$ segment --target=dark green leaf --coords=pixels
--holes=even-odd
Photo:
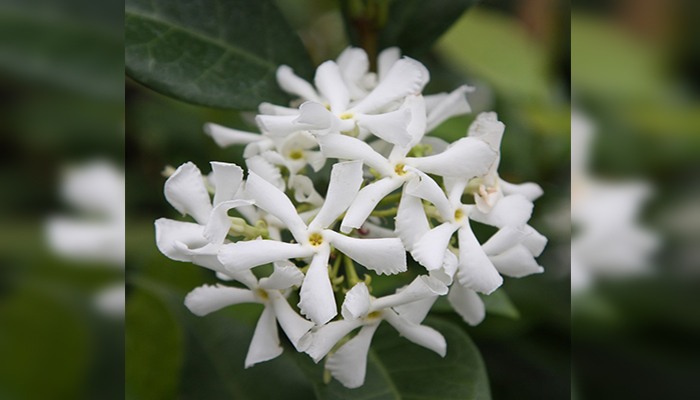
[[[441,319],[429,318],[426,323],[441,332],[447,341],[447,356],[443,359],[433,352],[399,337],[398,333],[387,324],[382,324],[375,335],[369,357],[365,384],[357,389],[347,389],[334,379],[328,384],[323,384],[323,361],[316,365],[304,354],[297,355],[298,363],[313,382],[319,399],[388,399],[423,399],[440,400],[473,399],[486,400],[491,398],[487,374],[480,353],[471,340],[462,329]]]
[[[487,313],[515,319],[520,318],[520,313],[507,294],[502,288],[489,295],[480,295],[485,305]]]
[[[305,400],[313,398],[313,390],[298,367],[291,359],[290,352],[295,350],[287,349],[281,356],[273,360],[256,365],[249,369],[244,369],[244,362],[253,333],[253,326],[241,320],[237,315],[259,310],[259,306],[244,305],[236,306],[202,317],[193,316],[183,305],[183,297],[180,293],[164,285],[141,279],[136,279],[139,290],[144,290],[155,297],[176,317],[184,335],[180,350],[185,355],[178,377],[172,380],[178,389],[178,394],[169,398],[200,400],[257,399],[276,399]],[[142,345],[159,340],[161,331],[150,331],[151,337],[141,336]]]
[[[391,4],[385,26],[380,30],[378,38],[378,49],[394,46],[398,46],[402,49],[403,53],[412,57],[421,57],[427,54],[441,35],[447,31],[468,8],[475,4],[479,0],[434,0],[430,1],[418,0],[394,0]]]
[[[288,98],[277,86],[275,76],[276,68],[282,64],[290,65],[301,76],[310,77],[312,66],[303,44],[271,0],[153,0],[127,0],[125,25],[126,71],[129,76],[158,91],[181,100],[212,107],[240,109],[254,109],[262,101],[284,103]]]
[[[125,318],[127,326],[125,341],[126,347],[125,357],[126,363],[126,377],[125,381],[127,393],[132,399],[171,399],[176,397],[179,375],[182,364],[183,352],[182,345],[183,341],[181,328],[171,310],[156,297],[140,290],[130,294]]]

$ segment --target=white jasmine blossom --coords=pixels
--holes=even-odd
[[[200,286],[189,293],[185,299],[185,304],[191,312],[199,316],[203,316],[231,305],[246,303],[259,303],[265,306],[256,326],[245,361],[245,367],[249,368],[255,364],[275,358],[281,354],[283,350],[280,344],[277,329],[277,322],[297,350],[301,351],[305,348],[298,347],[301,337],[313,327],[312,323],[301,317],[292,309],[283,293],[284,290],[300,285],[305,275],[295,266],[288,262],[277,262],[274,266],[274,271],[268,278],[263,278],[258,281],[250,271],[244,271],[228,275],[229,277],[241,281],[248,289],[218,285],[213,286],[207,285]]]
[[[225,245],[220,250],[219,259],[228,270],[238,271],[248,269],[271,262],[295,258],[312,258],[300,294],[301,299],[299,305],[301,312],[319,325],[325,324],[337,314],[334,296],[327,269],[331,246],[366,267],[380,274],[395,274],[406,270],[405,252],[400,240],[396,238],[368,239],[361,239],[349,237],[328,229],[353,201],[362,181],[362,166],[360,162],[355,161],[335,164],[325,202],[314,218],[308,225],[303,221],[286,195],[268,182],[251,172],[246,184],[246,196],[256,200],[256,206],[275,216],[281,220],[298,243],[287,243],[270,240],[259,240],[238,242]]]
[[[444,295],[458,314],[470,325],[478,325],[486,315],[484,304],[478,292],[490,294],[504,283],[501,275],[519,277],[543,271],[536,261],[547,240],[528,224],[535,200],[543,191],[534,183],[513,185],[499,178],[500,146],[505,127],[492,112],[479,114],[465,136],[452,143],[426,135],[450,117],[472,112],[465,94],[475,90],[465,84],[450,92],[422,96],[422,91],[431,76],[421,62],[402,56],[398,48],[387,48],[378,55],[376,72],[369,71],[369,59],[363,49],[347,47],[336,60],[319,65],[312,84],[294,74],[290,66],[279,66],[276,77],[280,87],[296,98],[288,105],[260,104],[256,122],[261,133],[246,132],[210,123],[203,128],[219,146],[244,145],[246,173],[234,164],[214,163],[206,180],[192,162],[181,165],[165,183],[165,197],[181,214],[193,217],[194,223],[161,218],[156,223],[156,239],[159,250],[172,259],[211,268],[221,280],[242,282],[246,289],[220,285],[195,288],[184,301],[193,314],[204,315],[232,304],[259,303],[264,305],[245,363],[246,367],[277,357],[282,351],[277,331],[278,322],[296,350],[308,353],[316,363],[326,357],[326,370],[348,388],[360,387],[365,380],[367,356],[374,332],[384,319],[409,340],[445,356],[448,346],[440,332],[421,324],[439,297]],[[429,272],[393,294],[377,298],[371,296],[373,274],[395,274],[407,272],[406,251]],[[471,221],[494,226],[499,230],[482,244],[471,230]],[[251,269],[274,263],[273,275],[257,280]],[[299,290],[299,315],[287,301],[287,295]],[[338,311],[335,295],[347,291],[342,307]],[[365,267],[362,280],[355,270],[355,263]],[[330,183],[325,193],[315,190],[326,180]],[[335,161],[327,175],[327,160]],[[232,209],[244,218],[228,216]]]

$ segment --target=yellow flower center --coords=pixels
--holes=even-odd
[[[289,153],[289,158],[293,159],[294,160],[298,160],[304,158],[304,155],[302,151],[300,150],[294,150]]]
[[[347,112],[342,114],[338,117],[342,120],[346,120],[351,119],[355,116],[354,115],[353,113],[347,113]]]
[[[395,165],[395,173],[400,176],[402,176],[406,174],[406,171],[404,171],[405,164],[401,163]]]
[[[262,289],[258,289],[257,293],[259,297],[263,299],[265,301],[269,299],[269,297],[267,293]]]
[[[464,215],[464,213],[462,209],[457,209],[455,212],[454,217],[456,221],[461,221]]]
[[[369,313],[366,318],[369,319],[377,319],[381,317],[381,312],[379,311],[376,311]]]
[[[319,233],[313,233],[308,237],[309,242],[312,246],[316,247],[320,246],[323,242],[323,236]]]

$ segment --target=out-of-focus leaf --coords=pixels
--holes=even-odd
[[[130,295],[125,318],[127,327],[125,339],[126,349],[125,353],[126,367],[126,374],[125,383],[128,396],[134,399],[171,399],[177,397],[178,382],[183,360],[183,335],[182,330],[171,310],[157,298],[143,291],[139,290]]]
[[[520,318],[520,313],[507,294],[502,288],[489,295],[480,295],[485,306],[487,313],[515,319]]]
[[[122,3],[114,0],[95,2],[84,0],[67,0],[58,2],[49,0],[30,0],[22,1],[3,1],[0,11],[0,69],[14,76],[41,84],[47,84],[69,91],[119,101],[123,99],[123,71],[121,67],[123,60],[123,33],[120,19],[113,17],[118,14]]]
[[[85,393],[86,376],[89,369],[91,338],[85,313],[78,308],[82,305],[63,287],[57,287],[55,283],[40,283],[35,280],[30,287],[25,287],[2,299],[0,303],[0,325],[2,329],[0,342],[0,399],[60,399],[81,398]]]
[[[380,31],[378,37],[378,49],[383,49],[392,46],[399,46],[404,54],[417,58],[426,55],[437,41],[459,18],[462,14],[480,0],[434,0],[430,1],[418,0],[395,0],[391,2],[386,23]]]
[[[612,99],[653,100],[663,93],[668,85],[663,76],[662,65],[664,58],[661,54],[655,53],[653,48],[636,40],[613,22],[606,21],[602,19],[577,14],[572,16],[571,25],[571,38],[572,84],[578,92],[589,93],[608,100]]]
[[[328,384],[323,383],[323,361],[316,365],[307,355],[299,354],[297,358],[300,365],[309,378],[313,381],[318,399],[383,399],[431,399],[435,400],[474,399],[486,400],[491,398],[487,374],[482,358],[477,348],[463,330],[449,322],[432,317],[426,320],[426,324],[440,331],[447,341],[447,354],[444,360],[433,352],[399,337],[397,332],[386,323],[382,324],[373,338],[372,348],[369,355],[365,385],[356,389],[347,389],[334,379]]]
[[[492,84],[499,93],[508,97],[522,97],[540,99],[546,97],[548,91],[547,72],[547,60],[545,50],[542,46],[530,38],[516,20],[501,14],[481,9],[474,9],[464,15],[440,40],[436,46],[437,51],[455,68],[464,72],[477,75]]]
[[[232,0],[228,1],[214,0],[127,0],[126,5],[125,33],[126,43],[126,71],[130,77],[162,93],[189,102],[218,108],[253,109],[262,101],[284,103],[288,97],[277,86],[274,73],[279,65],[288,64],[302,77],[309,77],[312,66],[303,44],[271,0]]]

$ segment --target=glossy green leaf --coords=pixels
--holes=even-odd
[[[378,49],[394,46],[399,46],[404,54],[414,57],[421,57],[427,54],[436,42],[460,17],[465,11],[478,2],[478,0],[434,0],[430,1],[418,0],[395,0],[391,2],[386,23],[378,34]]]
[[[193,0],[127,0],[125,24],[125,58],[127,75],[164,94],[189,102],[212,107],[239,109],[255,109],[260,102],[267,101],[283,104],[288,98],[277,85],[274,74],[280,64],[290,65],[297,73],[306,78],[310,78],[312,67],[308,55],[300,39],[288,25],[272,0]]]
[[[317,398],[325,400],[336,399],[360,399],[387,400],[394,399],[469,400],[473,399],[486,400],[491,398],[487,374],[481,355],[475,345],[462,329],[446,321],[431,317],[425,322],[443,334],[447,342],[447,354],[444,359],[433,352],[401,338],[396,331],[386,323],[382,324],[373,338],[372,347],[369,355],[365,385],[356,389],[347,389],[334,379],[328,384],[323,383],[323,361],[316,365],[310,358],[302,354],[297,355],[297,361],[314,384]]]

